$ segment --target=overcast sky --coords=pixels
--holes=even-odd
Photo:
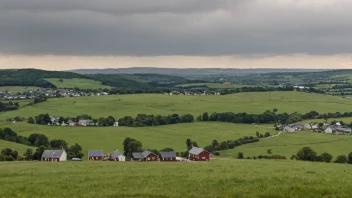
[[[246,68],[252,67],[341,68],[352,67],[352,0],[347,0],[0,0],[0,68],[11,68],[34,67],[50,69],[95,68],[145,66],[170,67],[223,67]]]

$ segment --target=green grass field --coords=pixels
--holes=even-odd
[[[102,85],[102,83],[98,81],[87,79],[78,78],[68,79],[63,79],[62,78],[63,82],[58,81],[61,79],[57,78],[47,78],[45,80],[55,85],[56,87],[61,88],[74,88],[76,87],[82,89],[102,89],[106,88],[108,89],[112,88],[110,86]]]
[[[224,160],[196,163],[168,163],[156,162],[144,163],[122,162],[64,162],[60,163],[44,162],[22,162],[0,163],[0,177],[2,182],[0,186],[0,197],[21,197],[25,198],[40,197],[84,197],[88,198],[111,197],[161,197],[165,198],[194,197],[208,198],[213,197],[231,198],[236,197],[280,197],[284,198],[291,197],[352,197],[351,170],[351,165],[316,163],[293,161],[242,160],[241,160]]]
[[[46,102],[23,108],[17,111],[7,112],[0,115],[0,120],[19,115],[26,117],[35,116],[41,113],[48,113],[54,116],[75,116],[81,114],[89,114],[96,118],[110,115],[118,118],[129,115],[134,116],[141,113],[168,115],[174,113],[184,114],[190,113],[196,116],[207,111],[208,113],[217,112],[236,112],[259,113],[276,108],[281,112],[293,113],[294,112],[306,113],[313,110],[317,111],[321,113],[328,112],[344,112],[349,111],[352,104],[352,100],[350,99],[333,96],[296,92],[252,92],[248,93],[243,93],[228,95],[190,96],[184,96],[156,94],[115,95],[111,96],[89,97],[61,98],[50,99]]]
[[[348,155],[352,150],[351,144],[352,144],[352,135],[340,135],[324,134],[312,132],[299,132],[297,133],[283,133],[277,137],[266,139],[261,139],[259,142],[251,144],[243,145],[234,149],[221,152],[221,156],[226,157],[236,157],[239,152],[243,152],[245,156],[249,156],[251,157],[261,155],[267,155],[267,150],[272,148],[272,153],[286,156],[288,159],[292,154],[296,154],[298,150],[306,146],[309,146],[319,154],[322,154],[323,152],[327,152],[331,154],[335,157],[342,154]]]
[[[0,86],[0,91],[16,92],[25,92],[34,90],[39,89],[39,87],[29,86]]]
[[[23,154],[27,148],[31,148],[34,149],[36,148],[20,144],[7,141],[3,140],[0,140],[0,150],[6,148],[10,148],[15,150],[18,151],[19,155],[23,156]]]
[[[85,155],[87,155],[87,150],[103,149],[107,154],[117,149],[121,151],[123,150],[122,142],[127,137],[134,138],[142,142],[144,149],[160,149],[170,147],[177,151],[182,152],[186,150],[186,139],[190,138],[195,141],[201,146],[206,146],[211,144],[212,140],[216,139],[217,141],[234,140],[246,136],[255,136],[256,131],[263,133],[268,132],[275,133],[270,129],[256,127],[251,125],[224,123],[196,122],[198,123],[181,124],[153,127],[143,127],[139,128],[129,127],[66,127],[46,126],[21,123],[10,124],[1,126],[1,128],[7,127],[11,128],[20,135],[28,137],[31,133],[41,133],[47,135],[50,140],[55,139],[62,139],[66,141],[70,144],[79,143],[83,148]]]
[[[233,88],[250,87],[252,86],[250,85],[234,84],[230,84],[214,83],[192,83],[188,84],[183,84],[175,86],[177,87],[183,87],[185,88],[195,86],[204,86],[204,85],[210,88],[219,89]]]

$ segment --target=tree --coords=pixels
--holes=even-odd
[[[38,147],[33,155],[33,160],[40,160],[43,153],[46,149],[46,147],[42,145]]]
[[[347,155],[339,155],[334,162],[335,163],[339,163],[344,164],[348,162],[348,160],[346,156]]]
[[[202,117],[202,121],[208,121],[209,119],[209,117],[208,112],[204,112],[206,113],[203,113]]]
[[[303,148],[297,152],[297,156],[296,154],[298,160],[309,161],[315,161],[317,157],[317,156],[316,152],[309,147],[305,147]]]
[[[272,154],[272,149],[268,149],[267,152],[267,154]]]
[[[7,161],[16,161],[14,160],[16,159],[11,156],[4,156],[6,162]]]
[[[11,156],[15,159],[17,159],[18,155],[18,152],[16,150],[12,150],[11,154],[9,155]]]
[[[212,143],[212,145],[214,148],[219,145],[218,141],[217,140],[213,140]]]
[[[34,146],[38,147],[43,145],[44,146],[46,147],[49,146],[49,142],[48,137],[43,134],[39,134],[37,137],[36,141],[34,142]]]
[[[348,160],[351,165],[352,163],[352,152],[348,154]]]
[[[277,107],[276,109],[275,107],[273,110],[273,113],[277,113],[278,111]]]
[[[33,150],[29,148],[27,149],[26,150],[24,154],[23,154],[25,158],[25,160],[30,161],[28,160],[32,160],[33,156]]]
[[[10,156],[12,152],[12,149],[8,148],[4,148],[6,149],[1,150],[1,154],[5,157],[6,156]]]
[[[271,136],[270,132],[266,132],[264,135],[264,137],[270,137]]]
[[[5,159],[3,155],[1,153],[0,155],[0,161],[5,161]]]
[[[174,149],[170,148],[165,148],[159,151],[165,152],[170,151],[174,151]]]
[[[59,122],[60,124],[64,122],[65,121],[64,117],[60,116],[62,117],[59,117]]]
[[[35,120],[31,117],[29,117],[27,121],[27,122],[31,124],[35,124]]]
[[[244,154],[241,152],[239,152],[237,156],[237,159],[244,159]]]
[[[124,155],[125,155],[127,159],[131,159],[133,151],[134,152],[138,152],[142,151],[142,144],[141,142],[131,138],[127,137],[127,139],[126,137],[123,143],[124,149]]]
[[[330,163],[333,157],[331,154],[324,152],[326,153],[324,153],[319,156],[320,160],[320,161],[328,163]]]
[[[69,159],[76,158],[81,158],[85,155],[82,152],[82,148],[79,144],[75,143],[75,144],[71,146],[67,149],[68,153],[68,157]]]
[[[51,140],[50,143],[50,147],[56,149],[62,149],[67,150],[68,148],[68,143],[66,141],[59,139],[55,140]]]
[[[192,150],[192,140],[188,138],[186,141],[187,150],[188,152],[191,148]]]
[[[30,145],[34,146],[35,142],[36,142],[37,138],[40,134],[34,133],[35,134],[31,134],[28,138],[28,142],[29,140]]]

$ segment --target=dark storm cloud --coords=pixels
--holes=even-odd
[[[29,54],[80,55],[139,55],[143,56],[166,55],[241,55],[246,56],[252,54],[290,54],[294,53],[327,54],[352,53],[352,2],[348,0],[59,0],[0,0],[0,53]]]

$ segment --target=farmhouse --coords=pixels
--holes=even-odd
[[[125,156],[118,152],[112,152],[111,154],[110,152],[109,159],[112,161],[125,161]]]
[[[58,162],[67,161],[67,154],[65,150],[45,150],[42,155],[41,157],[41,161],[47,161]]]
[[[334,129],[331,127],[329,127],[325,129],[324,132],[325,133],[329,133],[330,134],[334,132]]]
[[[210,153],[202,148],[195,147],[191,147],[193,148],[188,152],[189,154],[188,153],[188,158],[189,160],[198,161],[209,161],[210,159]]]
[[[160,152],[158,158],[159,156],[159,160],[162,161],[176,161],[176,153],[172,151],[168,151],[170,152]]]
[[[284,127],[283,132],[290,132],[288,133],[296,132],[296,129],[289,126],[285,126],[287,127]]]
[[[69,120],[68,123],[69,126],[76,126],[76,122],[75,122],[71,120]]]
[[[102,161],[104,157],[104,153],[103,150],[89,150],[88,153],[88,160],[97,161]]]
[[[88,119],[86,120],[82,120],[84,119],[80,120],[79,119],[78,125],[81,126],[93,126],[94,124],[94,122],[93,121]]]
[[[158,156],[152,152],[145,150],[147,151],[139,152],[133,152],[132,155],[131,161],[156,161],[158,160]]]

